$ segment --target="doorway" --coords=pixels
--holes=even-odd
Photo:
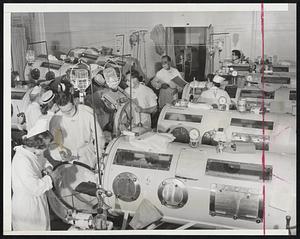
[[[177,69],[183,74],[186,81],[190,82],[194,79],[200,81],[206,80],[205,79],[206,51],[207,27],[173,27],[174,35],[174,49],[175,53],[176,65]]]

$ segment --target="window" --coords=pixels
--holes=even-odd
[[[276,72],[289,72],[289,67],[287,66],[273,66],[273,71]]]
[[[247,180],[258,181],[263,179],[263,172],[262,165],[258,164],[245,163],[228,161],[221,160],[215,159],[208,159],[207,161],[206,170],[205,174],[208,175],[219,177]],[[272,178],[272,166],[266,164],[265,169],[264,180],[271,180]]]
[[[231,67],[236,71],[247,71],[248,73],[250,66],[249,64],[235,64]]]
[[[289,94],[289,100],[291,100],[295,101],[297,99],[297,95],[296,90],[291,90]]]
[[[264,79],[264,83],[282,84],[290,84],[290,78],[288,77],[279,77],[265,76]]]
[[[173,155],[169,154],[165,154],[148,152],[137,151],[122,149],[118,149],[115,156],[114,161],[113,163],[117,165],[127,166],[131,167],[144,168],[149,169],[164,170],[168,171],[169,170]]]
[[[270,136],[266,135],[265,136],[265,140],[263,140],[263,136],[261,135],[250,134],[244,133],[233,132],[232,135],[232,141],[235,142],[251,142],[255,144],[256,151],[257,150],[263,150],[269,151]]]
[[[41,67],[48,68],[56,70],[59,70],[61,67],[61,65],[59,64],[44,62],[39,66]]]
[[[274,122],[268,121],[264,121],[250,120],[246,119],[232,118],[231,120],[231,124],[229,125],[233,126],[249,128],[263,129],[263,125],[266,130],[273,130],[273,128]]]
[[[12,91],[11,94],[11,99],[15,100],[19,100],[23,99],[24,96],[26,92],[24,92]]]
[[[263,91],[257,90],[242,90],[240,94],[240,97],[243,98],[256,98],[261,99],[263,95],[262,92]],[[264,92],[264,99],[274,99],[275,95],[275,92]]]
[[[202,88],[191,88],[189,94],[201,95],[201,94],[203,90]]]
[[[202,115],[182,114],[184,113],[169,113],[171,112],[167,113],[166,114],[164,118],[165,120],[182,121],[196,123],[201,123],[202,119]]]

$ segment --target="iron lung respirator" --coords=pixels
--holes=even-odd
[[[143,199],[149,200],[163,215],[163,220],[183,224],[193,221],[210,228],[227,228],[260,229],[264,220],[268,229],[279,228],[285,228],[285,216],[290,214],[294,221],[290,224],[295,225],[296,206],[295,202],[296,190],[295,165],[295,157],[279,155],[275,153],[266,152],[267,160],[264,173],[262,172],[261,157],[260,151],[252,151],[248,153],[232,153],[226,150],[221,154],[216,152],[215,147],[202,145],[197,148],[192,148],[188,145],[172,142],[163,152],[153,151],[145,151],[141,148],[132,147],[128,139],[121,137],[111,144],[108,152],[105,176],[105,187],[115,194],[106,202],[114,208],[117,204],[122,210],[134,213]],[[262,183],[264,179],[266,183],[266,201],[264,207],[263,205]],[[283,189],[288,193],[282,196],[282,191],[276,190],[277,187]],[[285,178],[285,184],[274,175]],[[263,206],[267,217],[263,218]],[[280,201],[278,197],[284,197],[285,201]],[[289,167],[287,171],[282,169]]]
[[[180,224],[186,224],[209,229],[261,229],[264,221],[267,229],[285,229],[286,225],[285,216],[291,216],[291,225],[296,225],[296,159],[294,155],[265,152],[267,158],[264,172],[262,171],[261,158],[261,151],[256,150],[242,153],[223,150],[222,154],[216,152],[215,146],[203,145],[193,148],[186,144],[171,142],[165,147],[160,150],[140,145],[132,145],[130,136],[120,136],[112,141],[108,146],[106,152],[103,186],[106,190],[112,192],[112,196],[104,198],[105,203],[113,211],[120,211],[133,215],[137,212],[142,202],[146,199],[161,216],[161,221]],[[66,218],[68,208],[80,212],[92,214],[96,212],[97,198],[87,195],[73,195],[73,199],[69,197],[71,188],[76,188],[81,181],[90,181],[97,182],[95,172],[83,165],[60,165],[64,173],[64,181],[61,188],[53,190],[49,199],[51,207],[61,218]],[[267,196],[263,202],[263,189],[261,184],[265,181],[265,192]],[[265,209],[265,217],[262,215]]]

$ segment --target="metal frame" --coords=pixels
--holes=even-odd
[[[46,47],[46,52],[48,64],[48,72],[50,71],[50,67],[49,60],[48,55],[49,57],[48,50],[47,41],[44,40],[44,41],[31,42],[27,44],[27,46],[26,53],[30,48],[28,47],[36,44],[40,44],[44,43]]]
[[[140,195],[141,189],[141,187],[138,179],[137,176],[129,172],[125,172],[118,174],[113,181],[113,186],[112,184],[114,195],[115,193],[116,197],[123,201],[127,202],[131,202],[137,200]],[[120,180],[123,180],[128,182],[129,183],[134,185],[135,191],[134,195],[132,195],[129,197],[126,196],[128,195],[120,195],[119,192],[119,184]]]

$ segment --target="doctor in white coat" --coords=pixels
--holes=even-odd
[[[172,104],[172,102],[178,98],[178,92],[182,92],[183,89],[175,84],[172,80],[173,79],[177,77],[181,78],[183,80],[181,75],[179,71],[175,68],[171,66],[171,59],[168,55],[164,55],[161,59],[162,66],[163,68],[157,72],[155,77],[154,78],[151,82],[152,86],[157,89],[160,89],[159,98],[159,108],[161,109],[167,104]]]
[[[12,227],[14,231],[41,231],[50,230],[50,221],[48,204],[46,195],[46,191],[50,190],[60,177],[58,173],[51,171],[48,167],[48,175],[43,176],[42,172],[49,164],[42,155],[43,151],[47,148],[53,137],[49,131],[49,124],[47,119],[39,119],[36,123],[29,131],[24,140],[24,145],[15,147],[15,154],[12,161],[12,188],[13,192],[12,201]]]

